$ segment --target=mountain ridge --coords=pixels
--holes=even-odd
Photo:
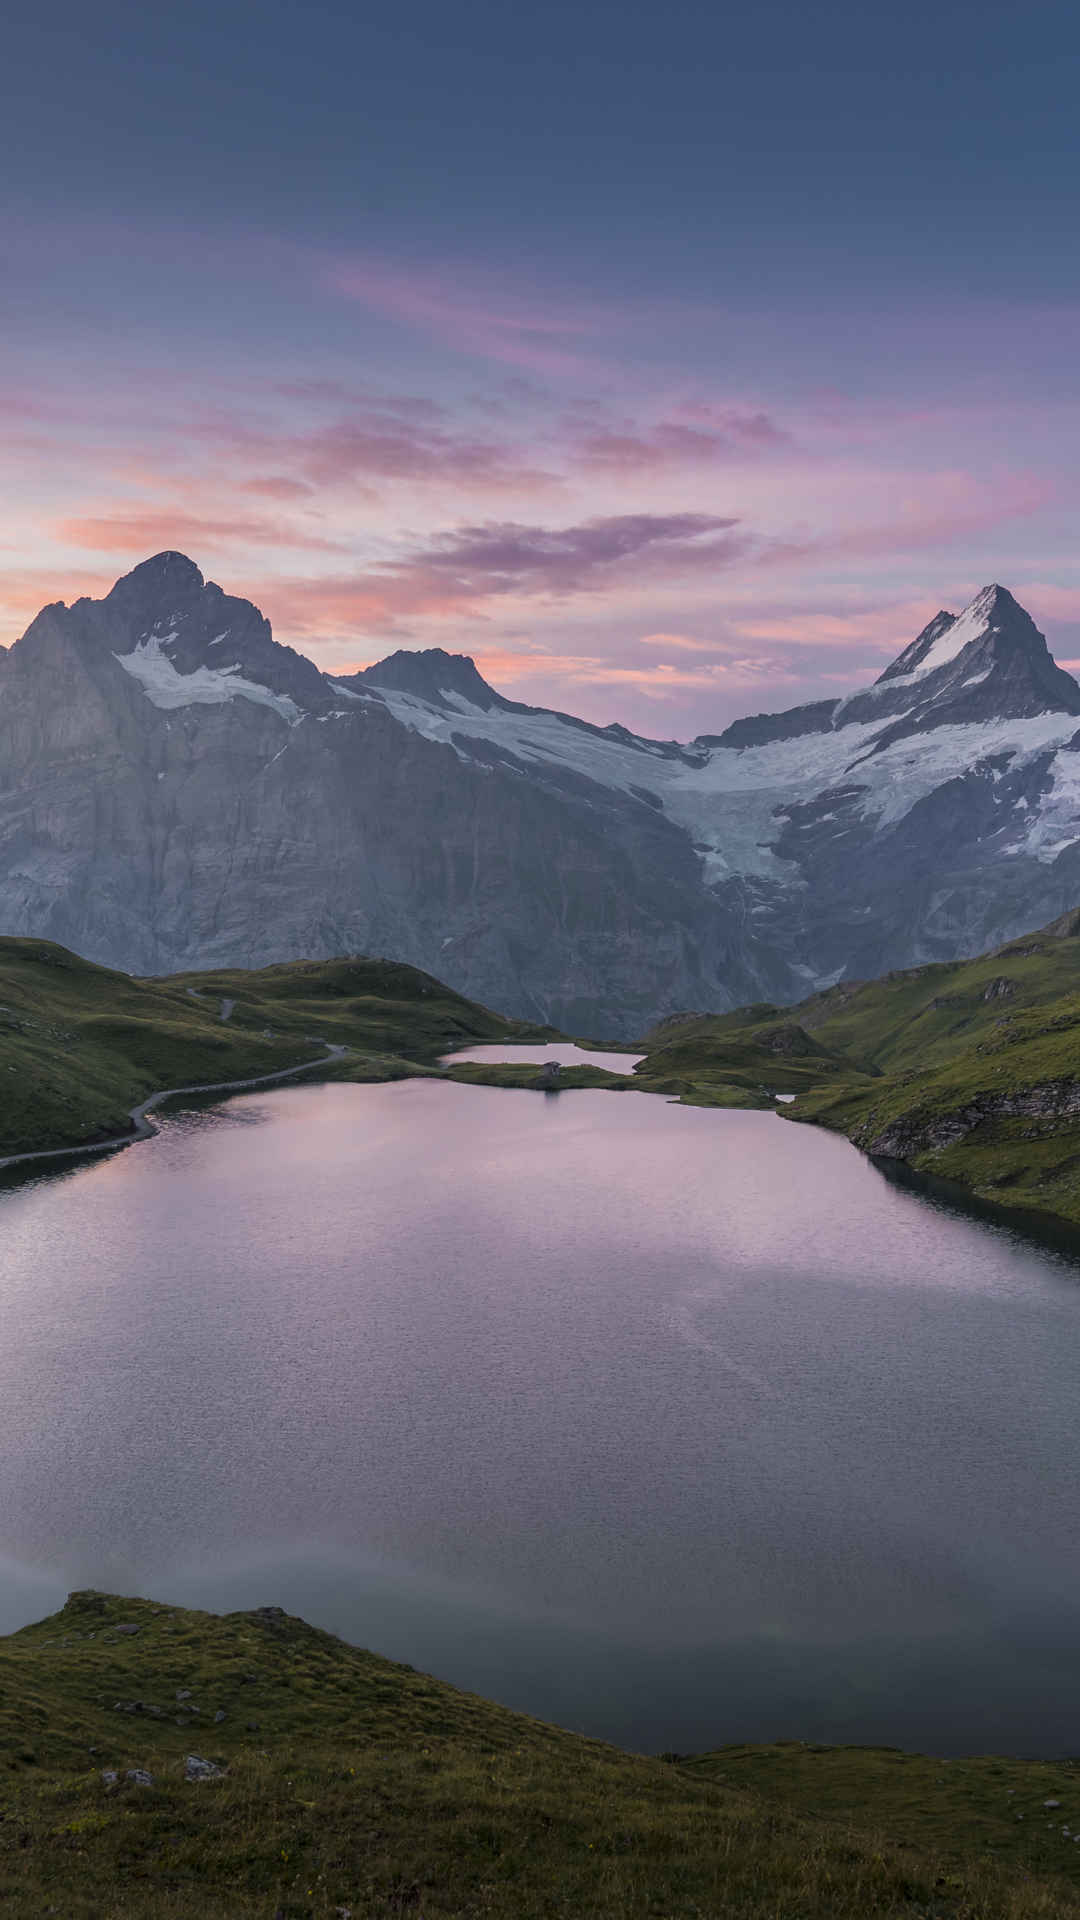
[[[188,557],[169,550],[133,568],[102,599],[50,604],[0,659],[0,932],[53,938],[101,962],[144,974],[370,950],[392,952],[480,1001],[570,1030],[617,1038],[690,1005],[720,1010],[753,1000],[794,1001],[838,978],[977,951],[1055,917],[1080,893],[1080,686],[1055,663],[1034,623],[1004,587],[987,587],[958,615],[940,613],[869,687],[779,714],[743,717],[718,736],[667,742],[507,699],[485,681],[468,655],[401,650],[355,675],[331,676],[276,639],[259,609],[208,581]]]

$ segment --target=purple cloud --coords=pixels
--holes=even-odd
[[[651,428],[639,429],[630,426],[585,432],[579,443],[579,458],[586,469],[603,474],[652,473],[672,468],[712,464],[789,447],[791,438],[765,413],[730,411],[713,415],[714,424],[692,424],[677,420],[663,420]]]
[[[492,441],[400,419],[373,410],[314,430],[297,449],[308,473],[320,484],[335,484],[361,477],[389,480],[451,481],[461,485],[498,484],[532,487],[554,484],[551,478]]]
[[[512,488],[529,493],[548,491],[560,484],[554,476],[542,471],[518,448],[487,436],[442,423],[440,409],[422,409],[417,402],[393,400],[383,404],[356,405],[301,432],[249,426],[239,420],[218,417],[195,430],[227,458],[240,462],[256,461],[274,476],[285,471],[317,487],[355,487],[374,482],[440,484],[472,491],[488,487],[497,492]],[[325,383],[314,383],[320,400],[339,398]],[[306,397],[297,389],[293,398]]]
[[[586,595],[629,584],[680,581],[688,575],[707,578],[734,564],[753,543],[736,518],[694,513],[638,514],[596,518],[559,529],[507,521],[462,526],[369,570],[332,578],[276,579],[267,598],[268,609],[295,634],[352,626],[361,633],[399,631],[401,618],[483,617],[484,604],[512,595],[539,600]]]
[[[575,525],[555,529],[513,522],[493,522],[457,528],[392,566],[392,572],[418,572],[453,580],[460,591],[471,596],[521,591],[565,593],[587,591],[611,579],[614,573],[647,573],[651,578],[730,565],[746,549],[746,538],[736,534],[738,519],[699,513],[639,514],[592,518]]]

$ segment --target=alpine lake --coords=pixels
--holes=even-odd
[[[514,1091],[417,1079],[389,1084],[291,1086],[161,1115],[158,1137],[124,1151],[0,1185],[0,1631],[10,1631],[88,1585],[217,1610],[271,1604],[504,1703],[646,1752],[778,1738],[901,1745],[935,1752],[1075,1753],[1080,1725],[1080,1539],[1076,1455],[1080,1378],[1080,1256],[888,1177],[839,1138],[766,1112],[700,1110],[639,1093]],[[558,1049],[483,1049],[470,1057],[569,1058],[628,1068],[630,1058]]]

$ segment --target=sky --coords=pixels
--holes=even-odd
[[[1074,5],[911,0],[903,10],[842,1],[552,0],[537,9],[478,0],[133,3],[8,0],[0,95],[0,642],[11,643],[43,603],[101,592],[143,557],[178,547],[227,589],[257,600],[283,639],[334,672],[358,667],[403,646],[466,652],[511,696],[677,738],[865,683],[943,606],[958,610],[982,584],[999,579],[1030,609],[1060,660],[1080,666],[1079,151],[1080,15]]]

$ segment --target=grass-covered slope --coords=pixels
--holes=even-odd
[[[683,1765],[695,1778],[748,1789],[775,1807],[836,1823],[873,1824],[887,1841],[930,1852],[956,1874],[976,1851],[1024,1872],[1065,1877],[1080,1890],[1080,1762],[1036,1762],[993,1756],[944,1760],[891,1748],[829,1747],[797,1742],[727,1747],[686,1760]]]
[[[800,1018],[802,1010],[758,1004],[722,1016],[692,1015],[670,1017],[645,1037],[646,1057],[635,1070],[636,1081],[650,1090],[684,1096],[701,1105],[771,1106],[775,1092],[796,1094],[823,1085],[850,1084],[852,1077],[864,1081],[872,1071],[852,1057],[836,1051],[826,1038],[808,1031]]]
[[[1080,1220],[1080,913],[1073,913],[1043,930],[973,961],[924,966],[865,983],[843,983],[792,1008],[751,1007],[720,1018],[667,1022],[646,1039],[647,1057],[637,1072],[642,1084],[659,1084],[687,1099],[713,1103],[718,1088],[743,1091],[763,1105],[766,1089],[799,1094],[787,1116],[833,1127],[870,1153],[904,1160],[918,1169],[962,1183],[986,1199]]]
[[[429,1067],[441,1051],[466,1042],[530,1037],[533,1030],[469,1002],[426,974],[388,961],[357,958],[183,975],[160,980],[137,979],[84,961],[62,947],[35,939],[0,938],[0,1155],[79,1145],[127,1132],[129,1108],[162,1087],[223,1082],[271,1073],[321,1056],[324,1041],[349,1050],[337,1071],[358,1078],[387,1078]]]
[[[75,1594],[59,1614],[0,1642],[0,1913],[80,1920],[233,1920],[233,1916],[443,1920],[452,1915],[488,1920],[704,1920],[714,1915],[756,1920],[917,1920],[1059,1920],[1079,1914],[1076,1854],[1038,1822],[1065,1823],[1080,1781],[1071,1767],[982,1762],[962,1791],[941,1795],[934,1780],[950,1771],[937,1762],[898,1808],[890,1783],[881,1791],[881,1756],[845,1757],[843,1781],[815,1782],[723,1753],[685,1764],[636,1757],[526,1718],[352,1647],[271,1609],[221,1617],[95,1594]],[[188,1756],[218,1771],[192,1780]],[[1009,1787],[1031,1823],[1016,1822]],[[1061,1799],[1062,1811],[1042,1812],[1045,1798]]]

